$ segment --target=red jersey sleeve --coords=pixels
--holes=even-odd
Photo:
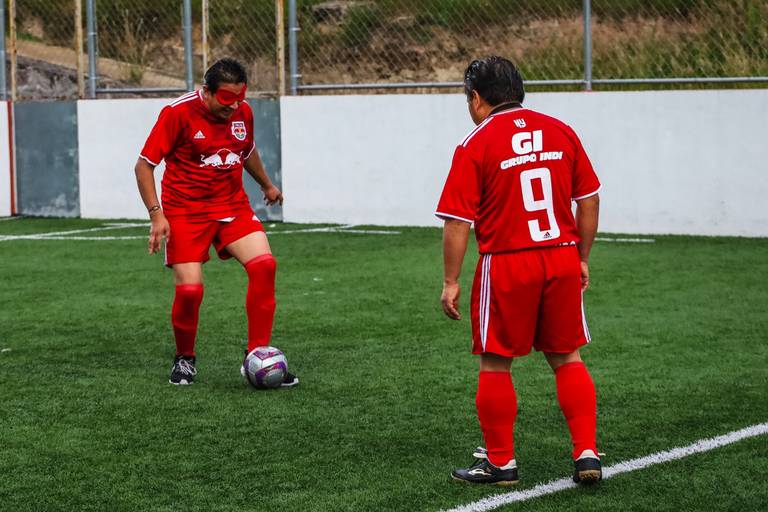
[[[584,149],[578,137],[572,130],[570,133],[575,145],[574,166],[572,189],[572,199],[577,200],[586,198],[595,194],[600,190],[601,186],[600,182]]]
[[[458,146],[454,154],[453,160],[435,215],[445,219],[456,219],[471,223],[475,221],[480,200],[481,192],[481,179],[479,167],[472,157],[469,151],[463,146]]]
[[[171,106],[167,106],[162,109],[156,122],[150,133],[140,154],[140,156],[156,167],[174,148],[181,132],[181,127],[180,120]]]

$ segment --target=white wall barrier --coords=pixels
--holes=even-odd
[[[347,96],[330,96],[284,97],[281,101],[283,180],[285,196],[284,215],[285,221],[356,223],[386,225],[437,225],[432,216],[455,147],[472,127],[462,96],[453,95],[351,95]]]
[[[0,217],[11,216],[11,196],[12,192],[11,188],[10,161],[9,131],[8,118],[8,102],[0,102]]]
[[[80,199],[81,216],[85,218],[147,218],[146,210],[138,194],[134,172],[134,167],[144,143],[162,108],[172,100],[162,99],[107,100],[89,101],[78,101],[78,124]],[[165,163],[160,163],[155,172],[158,194],[160,194],[160,182]]]
[[[601,210],[601,231],[634,233],[768,236],[768,216],[765,206],[768,195],[768,160],[764,157],[768,124],[768,90],[709,90],[703,91],[598,92],[588,93],[530,93],[525,106],[555,116],[570,124],[580,136],[603,183]],[[463,95],[286,96],[281,103],[285,221],[399,225],[439,225],[433,214],[456,145],[472,127]]]

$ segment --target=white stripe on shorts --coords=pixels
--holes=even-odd
[[[584,303],[583,298],[583,293],[582,291],[581,300],[582,323],[582,324],[587,343],[591,342],[591,336],[588,327],[587,319],[586,319]]]
[[[483,351],[485,351],[486,346],[487,334],[489,319],[489,312],[491,288],[490,276],[491,254],[483,255],[481,278],[481,288],[479,309],[480,325],[480,334]]]

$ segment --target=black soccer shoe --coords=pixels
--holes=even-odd
[[[494,465],[488,459],[483,459],[468,468],[454,470],[451,475],[454,480],[477,484],[492,484],[500,486],[510,486],[519,483],[518,471],[516,466],[500,468]]]
[[[602,479],[602,466],[601,461],[597,455],[591,450],[585,450],[578,459],[574,461],[575,468],[574,472],[573,481],[583,485],[591,485],[598,482]]]
[[[286,372],[283,382],[281,385],[281,387],[285,388],[297,386],[299,384],[299,380],[297,376],[289,372]]]
[[[195,357],[183,356],[176,356],[174,360],[169,381],[170,384],[177,385],[192,385],[197,372],[195,367],[196,359]]]
[[[474,463],[468,468],[471,469],[483,463],[483,461],[487,460],[487,449],[483,447],[477,447],[472,454],[475,459]]]
[[[477,459],[481,460],[489,458],[487,456],[487,449],[481,446],[477,446],[472,454],[475,459]]]

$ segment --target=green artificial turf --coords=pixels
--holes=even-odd
[[[375,228],[400,231],[391,235],[316,232],[281,234],[314,226],[279,224],[267,228],[278,263],[277,311],[273,344],[284,350],[302,385],[290,390],[256,391],[243,385],[238,374],[245,340],[245,274],[236,262],[213,260],[205,266],[205,291],[198,342],[198,378],[194,387],[172,387],[166,382],[174,350],[169,318],[173,292],[171,272],[163,268],[161,256],[146,256],[146,240],[26,240],[1,237],[95,228],[107,221],[24,219],[0,222],[0,511],[49,511],[436,510],[458,506],[508,490],[449,482],[450,469],[471,463],[471,450],[481,442],[474,406],[477,361],[469,354],[468,296],[476,257],[474,245],[464,266],[463,321],[446,320],[439,306],[441,283],[440,229]],[[648,244],[596,242],[591,263],[592,285],[585,298],[594,342],[582,352],[598,388],[598,440],[608,465],[768,421],[768,240],[663,236]],[[570,490],[508,507],[502,510],[762,510],[768,507],[768,438],[762,436],[691,457],[615,477],[591,489]],[[519,401],[516,444],[522,490],[570,474],[568,431],[556,403],[554,380],[541,355],[535,354],[512,365]],[[146,226],[59,236],[144,236]]]

